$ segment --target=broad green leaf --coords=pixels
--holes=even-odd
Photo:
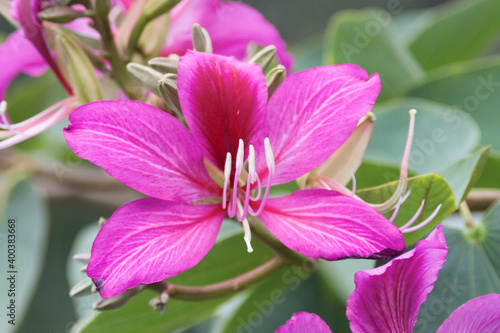
[[[477,226],[475,230],[467,230],[464,223],[449,225],[445,223],[444,232],[449,250],[446,261],[441,270],[433,290],[428,296],[427,301],[422,305],[415,328],[415,332],[434,332],[441,324],[456,308],[472,298],[491,293],[500,293],[500,203],[497,203],[486,213],[482,221]]]
[[[371,140],[365,155],[368,160],[386,164],[390,163],[400,166],[408,134],[409,118],[408,110],[413,109],[417,110],[415,126],[415,131],[409,164],[410,170],[422,174],[441,170],[465,157],[478,146],[480,135],[479,127],[469,115],[456,108],[422,99],[408,98],[394,100],[378,105],[373,109],[377,119]]]
[[[159,332],[163,333],[194,325],[206,319],[216,311],[218,306],[225,302],[228,298],[223,298],[207,301],[193,302],[171,299],[164,315],[154,311],[148,304],[149,300],[158,294],[147,291],[135,296],[124,306],[116,310],[100,312],[87,323],[80,322],[73,331],[86,333],[95,332],[107,332],[111,330],[119,332],[143,332],[148,333]],[[272,258],[273,254],[266,246],[254,239],[252,243],[254,250],[252,254],[247,253],[242,234],[238,233],[221,240],[217,243],[205,258],[195,267],[169,280],[184,285],[202,285],[220,282],[246,272]]]
[[[482,173],[479,179],[475,185],[475,187],[488,188],[500,188],[500,158],[496,156],[489,155],[487,161]]]
[[[334,64],[351,63],[359,65],[369,73],[380,73],[382,88],[379,98],[383,99],[398,96],[412,88],[416,84],[424,79],[425,74],[408,50],[398,43],[392,30],[392,15],[387,11],[373,8],[362,11],[343,11],[333,16],[327,28],[325,54],[325,64]]]
[[[0,291],[2,296],[3,306],[8,306],[11,299],[15,299],[15,326],[8,324],[10,318],[5,316],[10,312],[3,307],[3,317],[0,323],[0,331],[6,333],[15,331],[21,327],[21,322],[25,319],[41,275],[45,258],[48,234],[48,217],[45,204],[31,183],[27,181],[21,181],[14,186],[10,192],[5,210],[1,215],[0,229],[1,241],[1,252],[4,257],[0,262],[0,268],[3,276],[0,282]],[[8,245],[16,245],[11,251],[15,251],[13,261],[8,261]],[[6,279],[12,275],[14,276],[15,289],[11,289],[10,282]],[[11,297],[7,294],[11,292],[15,293]],[[16,220],[13,224],[6,222]]]
[[[498,39],[498,34],[500,30],[500,2],[496,0],[481,0],[477,1],[463,1],[449,4],[433,11],[427,18],[429,23],[410,44],[410,48],[415,57],[426,70],[459,61],[471,59],[477,56]]]
[[[294,57],[294,61],[293,71],[297,72],[317,66],[321,66],[323,61],[323,57],[324,39],[323,34],[317,34],[319,35],[314,35],[290,47],[290,52]]]
[[[440,173],[448,182],[453,190],[457,207],[460,202],[464,200],[467,194],[478,179],[486,163],[490,147],[485,147],[457,162],[444,170]]]
[[[441,103],[448,104],[467,112],[477,123],[481,129],[481,145],[492,145],[492,152],[500,153],[500,135],[498,135],[498,125],[500,121],[500,57],[487,60],[480,60],[462,63],[444,68],[437,73],[432,80],[409,93],[412,96],[426,98]],[[462,123],[467,120],[458,113],[447,112],[447,120],[461,132],[459,128]]]
[[[427,174],[408,179],[408,189],[411,189],[411,194],[403,204],[394,222],[395,225],[399,227],[407,223],[417,211],[424,199],[425,203],[422,212],[416,220],[413,225],[417,225],[432,214],[439,204],[442,204],[438,214],[432,221],[424,227],[413,232],[404,234],[406,246],[409,246],[414,244],[432,230],[436,225],[450,214],[456,209],[454,195],[450,186],[443,177],[437,174]],[[397,188],[398,181],[381,186],[357,191],[356,193],[360,198],[369,203],[380,203],[388,200]],[[389,217],[393,214],[388,211],[384,216]]]

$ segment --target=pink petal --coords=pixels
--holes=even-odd
[[[488,294],[470,300],[455,310],[445,322],[440,327],[436,333],[483,333],[500,332],[500,294]]]
[[[18,74],[23,73],[33,76],[37,76],[40,75],[47,70],[48,66],[44,59],[28,40],[21,36],[18,32],[13,32],[0,47],[0,62],[2,65],[2,69],[0,72],[0,99],[3,99],[6,91],[10,83]]]
[[[400,231],[382,215],[362,201],[327,190],[311,189],[313,190],[300,190],[283,197],[268,199],[263,212],[259,216],[264,225],[287,247],[309,257],[330,260],[336,260],[348,258],[391,258],[405,248],[404,240]]]
[[[309,332],[320,333],[331,333],[331,331],[327,324],[316,314],[303,312],[293,314],[291,318],[287,322],[287,323],[279,328],[275,333],[305,333]]]
[[[351,134],[362,117],[371,110],[380,90],[380,80],[377,74],[372,75],[369,79],[365,71],[356,65],[344,65],[317,67],[290,75],[273,95],[269,101],[263,136],[269,137],[275,158],[276,173],[271,184],[279,184],[291,181],[305,174],[321,164],[339,147],[344,143]],[[257,159],[262,162],[257,169],[262,178],[266,178],[267,170],[263,157]],[[260,149],[261,156],[265,153]]]
[[[14,18],[20,22],[21,30],[22,35],[28,40],[30,41],[54,72],[66,90],[71,95],[72,91],[59,70],[47,43],[44,30],[43,31],[42,23],[38,17],[38,12],[40,12],[42,8],[42,0],[14,0],[11,5],[11,13]]]
[[[245,58],[248,45],[251,42],[261,46],[275,45],[277,49],[277,54],[280,62],[290,71],[293,64],[293,59],[290,54],[286,52],[286,44],[281,38],[276,28],[271,24],[255,9],[245,4],[236,2],[228,2],[217,0],[184,0],[172,10],[172,18],[166,46],[163,52],[165,55],[171,53],[184,54],[187,49],[192,49],[191,28],[194,23],[198,23],[207,30],[212,40],[214,53],[229,56],[234,56],[241,60]]]
[[[202,150],[186,127],[172,116],[150,105],[136,101],[121,100],[90,103],[77,108],[69,117],[71,124],[65,129],[64,134],[69,147],[79,156],[105,169],[108,173],[128,186],[152,197],[180,202],[190,202],[208,197],[220,195],[221,191],[210,178],[203,164]]]
[[[206,149],[206,156],[223,171],[227,152],[231,153],[234,160],[238,147],[238,142],[241,138],[246,145],[251,144],[264,144],[255,142],[255,138],[258,136],[263,124],[267,99],[267,88],[264,75],[259,65],[240,62],[228,57],[190,51],[184,56],[180,58],[178,72],[178,88],[180,104],[187,123],[192,133]]]
[[[354,333],[363,332],[411,332],[415,324],[420,307],[433,287],[439,272],[446,258],[447,250],[446,242],[442,230],[442,226],[438,226],[426,239],[417,242],[415,249],[407,252],[399,257],[384,265],[371,270],[357,272],[355,276],[356,288],[351,294],[347,303],[347,316],[350,322],[350,328]]]
[[[151,198],[144,198],[129,203],[118,209],[104,225],[97,236],[92,247],[91,256],[87,271],[88,276],[92,278],[102,297],[112,297],[131,287],[157,282],[176,275],[196,265],[207,254],[214,244],[225,213],[219,205],[194,205],[182,204]]]

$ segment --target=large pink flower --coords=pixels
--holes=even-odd
[[[399,230],[379,213],[361,201],[332,191],[315,189],[301,190],[285,197],[268,198],[269,187],[296,179],[324,162],[349,136],[362,116],[371,110],[380,89],[378,74],[369,78],[364,70],[354,65],[319,67],[290,75],[269,100],[263,71],[255,64],[243,63],[228,57],[189,51],[179,62],[178,75],[179,101],[189,129],[172,116],[144,103],[132,101],[97,102],[81,106],[71,114],[65,136],[69,146],[76,154],[100,166],[117,179],[150,197],[131,202],[118,209],[104,225],[94,243],[87,273],[94,279],[103,297],[110,297],[142,283],[148,284],[173,276],[197,264],[212,247],[223,219],[226,215],[236,218],[248,227],[247,214],[258,216],[266,227],[287,247],[309,257],[331,260],[355,257],[387,258],[404,249],[404,240]]]

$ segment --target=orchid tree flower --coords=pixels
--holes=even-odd
[[[101,229],[94,243],[87,273],[94,281],[103,297],[112,297],[131,287],[156,282],[178,274],[196,265],[208,252],[214,244],[223,219],[228,216],[242,222],[248,251],[252,252],[248,216],[256,216],[287,247],[309,257],[330,260],[349,258],[390,258],[406,247],[401,232],[381,214],[359,200],[331,191],[319,189],[300,190],[285,197],[269,198],[270,186],[292,181],[318,166],[349,137],[361,117],[371,110],[380,90],[380,81],[377,73],[369,77],[364,70],[354,65],[317,67],[289,76],[269,99],[264,74],[258,64],[238,62],[235,58],[189,51],[180,59],[177,78],[180,105],[188,128],[173,116],[144,103],[133,101],[94,102],[80,107],[70,115],[70,124],[64,132],[68,145],[77,155],[102,167],[112,176],[149,197],[128,203],[117,210]]]
[[[417,320],[417,316],[421,305],[433,288],[439,272],[446,258],[447,248],[442,226],[438,226],[426,239],[417,242],[415,249],[407,252],[384,265],[371,270],[357,272],[355,276],[356,288],[351,294],[347,303],[347,314],[352,332],[357,333],[365,332],[376,333],[408,333],[412,332]],[[488,294],[468,301],[454,311],[438,329],[437,333],[453,333],[498,332],[500,328],[500,294]],[[324,329],[325,323],[313,314],[295,314],[295,324],[291,320],[284,326],[289,329],[277,332],[301,332],[292,328],[299,323],[305,327],[303,331],[318,332],[331,332]]]

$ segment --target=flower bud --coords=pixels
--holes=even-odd
[[[181,114],[181,109],[178,95],[177,84],[177,74],[165,74],[159,82],[159,88],[160,94],[164,100],[171,109],[178,114]]]
[[[38,17],[42,20],[54,23],[65,24],[71,22],[77,18],[86,17],[86,12],[73,9],[71,7],[61,6],[52,6],[54,7],[49,7],[43,10],[38,13]]]
[[[192,29],[193,48],[195,51],[207,53],[212,53],[213,51],[211,39],[207,31],[198,24],[193,24]]]
[[[249,63],[257,63],[263,70],[264,71],[268,68],[275,56],[276,52],[276,47],[273,45],[269,45],[264,48],[255,54],[249,61]]]
[[[134,63],[128,63],[127,66],[127,70],[138,79],[141,84],[147,89],[155,94],[159,95],[158,85],[163,76],[162,74],[146,66],[140,64]]]
[[[58,66],[73,90],[76,97],[81,104],[88,103],[102,99],[101,89],[92,63],[79,40],[75,37],[61,29],[56,29],[55,46],[56,57]]]
[[[180,57],[176,54],[172,54],[167,57],[157,57],[152,59],[148,61],[149,66],[150,66],[154,69],[163,74],[177,74],[179,58]]]
[[[283,65],[279,65],[269,71],[265,78],[268,89],[268,98],[272,98],[271,97],[274,93],[281,83],[283,83],[286,77],[286,69]]]

